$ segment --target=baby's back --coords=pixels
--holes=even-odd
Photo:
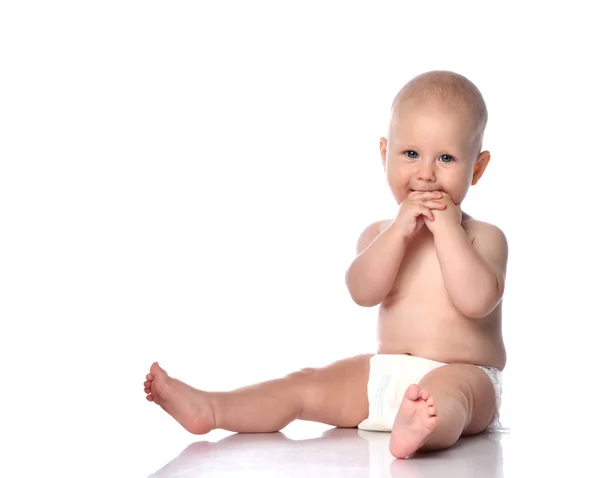
[[[493,366],[502,370],[506,362],[506,353],[502,337],[501,322],[501,312],[502,302],[485,317],[472,318],[462,315],[451,302],[445,287],[432,236],[426,227],[413,239],[407,248],[392,289],[380,306],[378,324],[378,353],[385,354],[404,353],[449,363],[468,363]],[[473,239],[479,223],[465,214],[463,221],[463,226],[468,236]],[[390,221],[382,221],[381,228],[385,228]]]

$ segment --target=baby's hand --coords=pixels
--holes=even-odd
[[[405,237],[410,240],[420,231],[424,224],[424,218],[434,221],[434,216],[433,209],[442,210],[446,208],[446,204],[441,200],[443,196],[440,191],[430,191],[426,192],[420,191],[413,191],[400,205],[398,213],[396,217],[393,221],[392,226],[398,228]]]
[[[450,226],[460,225],[462,220],[462,212],[459,206],[454,204],[449,194],[442,192],[442,199],[439,201],[445,204],[445,209],[443,210],[432,212],[435,220],[430,220],[430,217],[426,217],[424,221],[429,230],[435,235],[437,231]]]

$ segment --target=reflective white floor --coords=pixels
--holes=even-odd
[[[453,477],[478,476],[503,477],[503,466],[501,436],[494,434],[482,435],[461,440],[456,446],[442,453],[425,453],[406,460],[395,460],[388,451],[389,433],[367,432],[355,429],[340,429],[332,428],[314,438],[294,440],[281,433],[251,435],[247,434],[233,434],[215,442],[201,441],[193,442],[171,461],[153,474],[152,478],[209,476],[266,476],[289,477],[328,476],[361,477]]]
[[[149,476],[153,478],[180,477],[219,477],[223,476],[258,477],[309,477],[332,476],[377,478],[382,477],[436,478],[469,477],[499,478],[529,476],[533,473],[540,476],[559,471],[573,471],[572,454],[560,452],[560,448],[543,439],[515,439],[512,433],[488,433],[463,438],[453,447],[443,451],[417,454],[408,459],[395,460],[388,451],[389,434],[351,429],[324,428],[319,425],[298,425],[303,431],[297,430],[295,434],[293,423],[288,433],[256,434],[230,434],[219,438],[193,441],[163,466]],[[584,453],[577,457],[578,476],[598,476],[593,457]],[[304,435],[302,439],[291,438],[295,435]],[[314,437],[308,430],[313,427]]]

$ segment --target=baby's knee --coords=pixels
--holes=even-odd
[[[310,367],[306,367],[288,374],[285,378],[299,383],[305,384],[309,383],[317,378],[318,374],[318,369]]]
[[[285,378],[295,390],[296,394],[301,396],[306,399],[312,397],[316,394],[318,394],[319,384],[321,380],[319,369],[310,367],[306,367],[288,374]]]
[[[319,405],[326,399],[327,391],[327,385],[324,378],[322,369],[307,367],[291,373],[286,377],[295,389],[296,393],[301,399],[305,407],[312,408]]]

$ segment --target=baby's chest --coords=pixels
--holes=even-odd
[[[439,260],[432,240],[427,240],[407,248],[396,278],[395,285],[395,289],[400,292],[413,294],[421,292],[431,294],[442,293],[446,292],[441,271]]]

